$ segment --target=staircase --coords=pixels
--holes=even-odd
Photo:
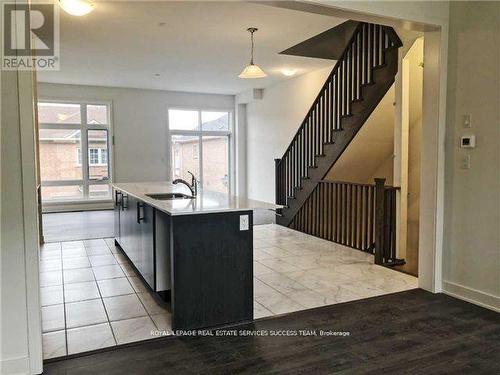
[[[285,207],[277,211],[277,223],[286,226],[290,225],[303,205],[339,158],[381,100],[393,83],[398,67],[398,48],[403,45],[393,28],[374,24],[359,23],[339,60],[328,77],[289,146],[281,159],[275,159],[276,187],[276,203]]]

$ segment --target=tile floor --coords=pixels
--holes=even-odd
[[[44,359],[52,358],[150,338],[153,330],[167,331],[171,328],[169,306],[150,293],[111,239],[89,240],[52,243],[44,245],[41,251],[40,270]],[[417,278],[373,264],[373,256],[359,251],[311,236],[275,224],[254,226],[254,318],[258,318],[417,288]]]
[[[151,330],[166,331],[170,329],[170,315],[168,306],[147,290],[125,258],[115,246],[112,238],[51,243],[45,244],[40,253],[40,275],[42,310],[43,348],[45,359],[57,357],[151,338]]]

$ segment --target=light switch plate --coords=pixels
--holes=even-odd
[[[470,169],[471,167],[471,159],[470,155],[463,155],[462,157],[461,164],[461,168],[464,169]]]
[[[249,230],[249,215],[240,215],[240,231],[244,231]]]

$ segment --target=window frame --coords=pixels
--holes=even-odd
[[[42,200],[42,206],[56,206],[68,204],[83,203],[93,204],[98,203],[109,203],[113,201],[112,194],[108,198],[96,199],[90,197],[89,190],[91,185],[107,185],[111,186],[114,174],[114,160],[112,152],[113,142],[113,105],[112,101],[100,100],[88,100],[82,99],[76,100],[64,98],[56,98],[40,97],[37,101],[37,109],[39,103],[70,104],[80,105],[80,114],[81,122],[77,124],[45,123],[39,122],[38,129],[67,129],[80,130],[81,138],[80,145],[81,163],[78,165],[78,154],[77,157],[77,165],[82,167],[82,179],[68,180],[55,180],[45,181],[41,180],[41,187],[60,186],[83,186],[83,197],[76,199],[64,199]],[[88,131],[93,130],[103,130],[107,131],[108,179],[89,179],[89,152],[81,152],[85,149],[89,150],[88,143]],[[107,124],[100,124],[88,123],[87,118],[87,105],[97,105],[106,106],[107,110]],[[99,162],[101,161],[99,151]]]
[[[178,106],[168,106],[167,109],[166,119],[168,139],[168,156],[170,161],[169,168],[169,178],[172,179],[175,167],[172,152],[172,136],[178,135],[181,136],[193,136],[198,137],[198,149],[199,155],[198,159],[199,176],[196,176],[201,188],[203,188],[203,136],[223,136],[227,137],[228,147],[227,163],[228,167],[228,195],[232,195],[235,172],[233,168],[234,162],[234,152],[235,148],[234,139],[234,109],[221,107],[200,107]],[[198,111],[198,130],[179,130],[170,128],[169,115],[170,110]],[[212,131],[202,130],[202,112],[223,112],[228,113],[228,119],[229,123],[228,130]]]

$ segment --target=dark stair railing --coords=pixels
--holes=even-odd
[[[346,48],[327,79],[290,144],[281,159],[276,159],[276,203],[286,206],[290,197],[295,197],[296,190],[301,188],[302,180],[308,178],[310,168],[316,168],[316,158],[324,155],[325,145],[334,144],[336,140],[336,133],[343,130],[342,119],[351,116],[353,103],[362,101],[362,86],[375,84],[373,70],[385,66],[387,50],[401,47],[401,42],[392,28],[374,24],[360,23],[355,30]]]
[[[393,28],[374,24],[359,23],[340,58],[335,65],[310,108],[282,158],[275,160],[275,173],[276,203],[284,207],[277,211],[277,224],[290,226],[306,202],[352,140],[394,82],[398,64],[398,48],[403,45]],[[383,259],[395,259],[395,257],[384,256]]]
[[[385,179],[375,179],[375,184],[366,184],[321,180],[295,216],[289,227],[305,233],[376,255],[375,256],[375,263],[385,265],[405,264],[402,260],[396,259],[396,193],[397,187],[385,186]]]

